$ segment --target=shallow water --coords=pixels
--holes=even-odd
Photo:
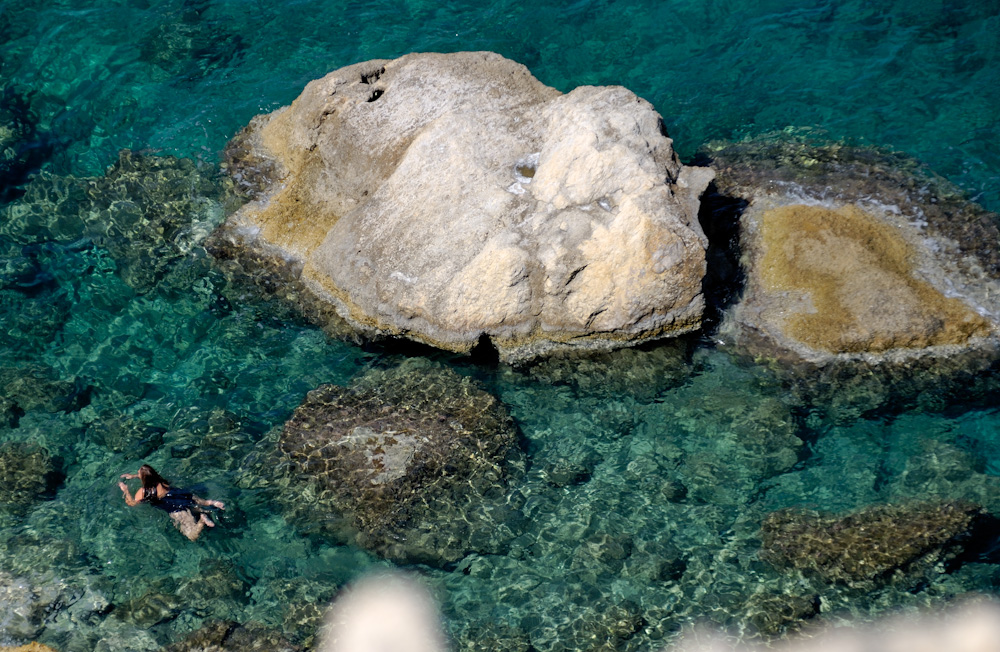
[[[531,464],[512,495],[518,534],[495,554],[473,555],[450,567],[418,569],[441,597],[455,648],[503,650],[653,649],[691,621],[703,620],[747,634],[815,616],[870,615],[893,607],[935,604],[969,591],[996,592],[1000,567],[976,561],[913,586],[890,583],[866,590],[811,585],[758,559],[759,526],[769,512],[793,505],[840,511],[913,497],[967,498],[1000,514],[1000,424],[993,376],[987,373],[917,394],[877,379],[837,378],[822,391],[805,391],[774,371],[740,358],[708,336],[580,361],[554,361],[525,369],[489,366],[433,353],[391,350],[327,337],[266,294],[215,265],[200,244],[235,204],[216,170],[220,149],[254,115],[289,103],[310,79],[352,62],[416,51],[494,50],[527,65],[540,80],[565,91],[582,84],[623,84],[655,104],[685,158],[706,141],[798,127],[901,150],[922,159],[993,211],[999,209],[1000,3],[931,1],[886,3],[757,1],[520,3],[416,2],[0,1],[0,75],[6,114],[27,134],[5,174],[0,227],[0,446],[22,467],[3,466],[5,484],[24,481],[24,494],[0,494],[0,643],[37,639],[61,650],[155,650],[215,618],[262,622],[297,643],[310,643],[322,605],[358,572],[388,563],[288,523],[254,474],[284,422],[309,390],[422,355],[477,380],[509,406]],[[144,463],[229,505],[216,530],[189,544],[156,512],[122,507],[116,476]],[[119,159],[123,147],[142,152]]]

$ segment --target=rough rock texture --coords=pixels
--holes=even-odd
[[[57,467],[57,463],[47,451],[36,444],[19,442],[7,442],[0,445],[0,512],[9,512],[15,514],[24,514],[33,503],[51,495],[62,479]]]
[[[505,487],[510,474],[520,472],[522,463],[513,423],[501,403],[470,380],[443,368],[413,360],[391,371],[372,370],[346,388],[326,384],[311,392],[286,423],[279,442],[280,460],[276,467],[286,474],[284,500],[288,514],[303,526],[318,527],[392,559],[439,564],[456,561],[472,551],[495,552],[512,536],[506,524]]]
[[[253,622],[242,625],[233,621],[210,621],[182,640],[162,648],[161,652],[296,652],[302,649],[284,639],[278,632]]]
[[[148,293],[219,223],[223,214],[237,204],[227,179],[218,177],[218,170],[189,160],[140,154],[123,150],[104,176],[91,178],[58,177],[42,172],[27,186],[22,201],[0,208],[0,235],[27,249],[46,249],[35,244],[40,241],[68,244],[86,239],[109,252],[115,263],[117,274],[138,293]]]
[[[0,201],[7,201],[21,195],[22,191],[19,187],[50,153],[52,148],[47,137],[39,133],[36,125],[37,119],[30,107],[30,99],[13,87],[0,87]]]
[[[770,357],[792,357],[822,364],[837,358],[894,361],[994,347],[1000,315],[1000,260],[995,245],[999,237],[997,216],[962,198],[960,191],[907,158],[879,150],[777,136],[735,144],[711,144],[702,152],[717,172],[716,186],[719,193],[746,202],[740,217],[739,242],[746,279],[744,295],[727,317],[721,332]]]
[[[806,510],[784,510],[773,513],[764,520],[761,530],[762,557],[777,566],[793,568],[815,574],[822,580],[863,587],[873,580],[884,578],[897,571],[910,574],[955,557],[962,550],[961,539],[971,531],[983,511],[973,504],[959,501],[945,502],[919,502],[897,505],[876,505],[843,516],[826,515]]]
[[[339,313],[364,334],[408,337],[450,350],[469,351],[485,333],[507,359],[530,357],[561,345],[606,348],[687,332],[700,326],[706,241],[697,220],[698,198],[713,176],[710,170],[680,165],[658,115],[648,103],[621,87],[580,87],[565,95],[536,81],[525,67],[491,53],[414,54],[352,65],[311,83],[291,106],[254,119],[227,147],[229,174],[254,200],[232,215],[218,237],[295,263],[290,267],[315,297],[334,304]]]
[[[29,641],[37,638],[44,632],[50,634],[77,627],[82,622],[92,622],[106,614],[110,606],[102,594],[91,586],[89,579],[81,578],[70,580],[52,572],[20,574],[16,575],[0,569],[0,641]]]
[[[42,644],[36,642],[32,642],[24,645],[13,647],[4,646],[0,647],[0,650],[7,650],[10,652],[57,652],[54,649]]]

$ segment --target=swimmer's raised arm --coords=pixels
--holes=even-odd
[[[125,501],[129,506],[135,506],[140,504],[139,493],[142,489],[137,489],[136,494],[134,497],[131,495],[127,487],[124,482],[119,482],[118,485],[121,490],[122,490]]]

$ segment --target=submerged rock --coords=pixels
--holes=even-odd
[[[180,641],[161,648],[161,652],[242,652],[246,651],[269,652],[298,652],[301,648],[284,639],[280,633],[254,622],[240,624],[234,621],[210,621]]]
[[[131,288],[141,293],[148,292],[167,274],[173,264],[185,256],[220,222],[225,211],[235,205],[226,180],[218,177],[218,170],[184,159],[154,156],[123,150],[104,176],[92,178],[59,177],[42,173],[29,184],[21,200],[0,209],[0,234],[21,245],[31,245],[36,242],[71,243],[86,239],[109,252],[114,259],[117,273]]]
[[[49,138],[40,133],[37,126],[37,117],[31,109],[29,98],[13,87],[2,87],[0,91],[0,201],[8,201],[22,195],[21,186],[28,178],[29,174],[38,168],[51,152],[52,148]]]
[[[333,305],[342,317],[367,336],[403,336],[452,351],[468,352],[486,335],[505,359],[529,358],[556,348],[611,348],[692,331],[701,325],[706,240],[697,220],[698,199],[713,175],[710,170],[680,165],[658,115],[649,104],[622,87],[582,87],[564,95],[538,82],[520,65],[491,53],[413,54],[349,66],[311,83],[291,106],[257,118],[232,141],[226,151],[230,175],[254,200],[230,217],[217,239],[284,261],[288,274],[301,281],[313,299]]]
[[[997,216],[964,199],[957,188],[919,168],[911,159],[872,148],[850,147],[837,143],[811,143],[791,138],[764,138],[739,144],[710,144],[703,152],[717,172],[716,186],[720,194],[745,201],[738,236],[746,278],[743,297],[731,310],[722,327],[722,336],[733,338],[761,355],[826,363],[837,360],[904,361],[927,355],[940,357],[971,350],[995,350],[1000,311],[1000,258],[994,245],[1000,238]]]
[[[32,504],[51,495],[62,479],[56,460],[43,448],[35,444],[19,442],[7,442],[0,445],[0,510],[16,514],[25,514]]]
[[[904,577],[917,576],[935,564],[953,559],[962,552],[962,538],[967,537],[984,513],[978,506],[962,501],[935,501],[873,506],[845,515],[829,515],[806,510],[782,510],[768,515],[761,527],[761,556],[775,566],[795,569],[813,574],[824,582],[843,582],[849,586],[868,587],[874,581],[887,581],[897,571]]]
[[[12,404],[12,408],[21,411],[38,411],[52,413],[63,411],[70,412],[81,407],[81,390],[75,378],[73,381],[61,379],[56,369],[36,364],[28,364],[19,366],[0,366],[0,393]]]
[[[92,580],[81,575],[69,580],[49,572],[40,574],[31,572],[19,576],[0,569],[0,635],[6,641],[23,641],[37,638],[43,633],[60,633],[77,628],[84,622],[92,623],[106,614],[110,606],[103,596],[90,585]]]
[[[451,371],[413,360],[393,370],[372,370],[346,388],[328,384],[310,392],[280,433],[278,470],[286,475],[282,500],[288,513],[302,528],[317,528],[392,559],[438,564],[457,561],[471,551],[498,552],[505,541],[513,537],[505,523],[504,490],[509,477],[520,470],[521,461],[514,424],[501,403],[470,380]]]

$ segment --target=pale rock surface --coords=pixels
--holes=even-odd
[[[964,198],[958,189],[905,157],[873,148],[805,143],[784,136],[750,141],[711,144],[702,151],[717,172],[718,193],[745,201],[739,217],[739,244],[746,285],[740,298],[728,311],[719,338],[749,347],[756,356],[801,359],[810,363],[880,363],[952,358],[958,354],[995,357],[1000,323],[1000,258],[995,245],[1000,237],[998,217]]]
[[[340,315],[368,336],[404,336],[449,350],[466,352],[487,334],[506,360],[529,358],[563,346],[610,348],[692,331],[701,325],[706,239],[697,220],[699,197],[713,176],[711,169],[681,166],[653,106],[621,87],[580,87],[564,95],[534,79],[525,67],[491,53],[418,54],[351,65],[310,83],[292,105],[256,119],[230,143],[227,153],[229,172],[255,199],[230,217],[218,236],[229,244],[290,261],[311,297],[333,304]]]

